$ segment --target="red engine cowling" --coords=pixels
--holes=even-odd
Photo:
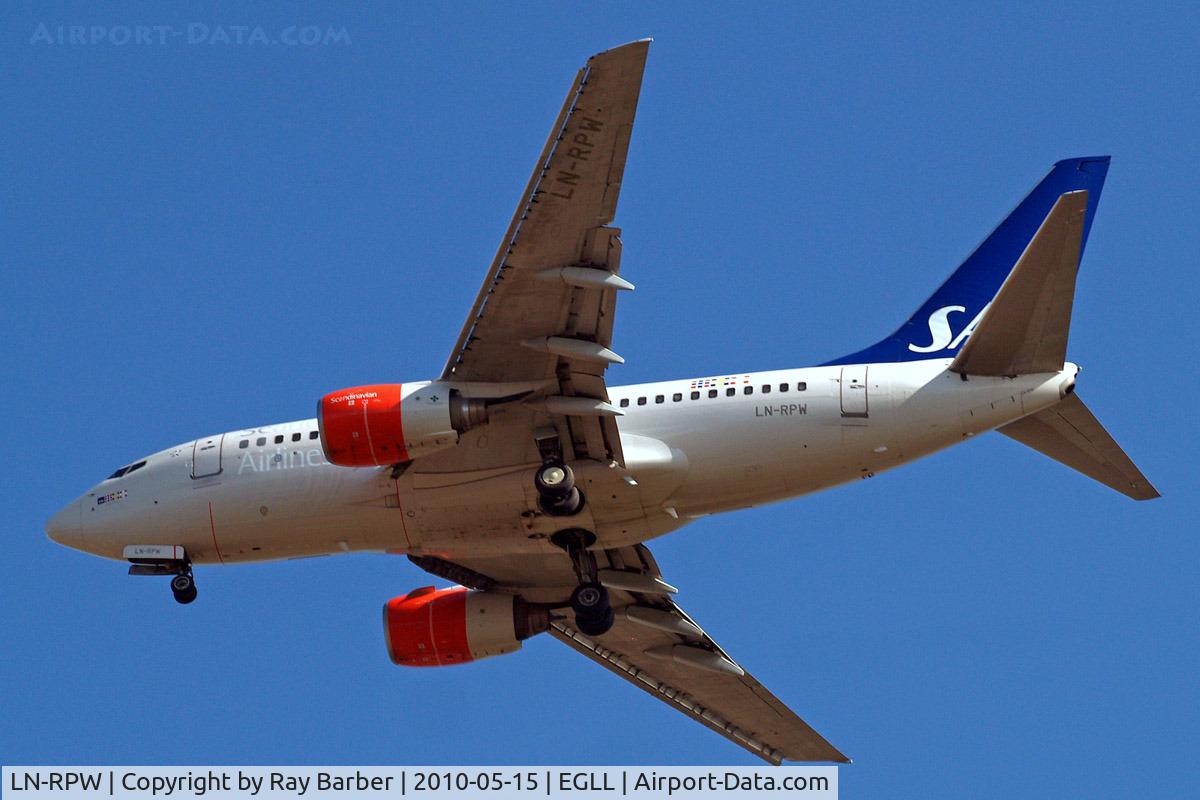
[[[470,590],[463,587],[436,590],[432,587],[424,587],[386,602],[383,613],[385,639],[391,660],[400,666],[439,666],[464,663],[519,650],[522,640],[549,629],[549,614],[545,608],[532,606],[511,595]]]
[[[477,401],[465,401],[444,384],[427,382],[352,387],[325,395],[318,404],[318,422],[323,450],[328,461],[339,466],[368,467],[408,462],[419,456],[452,446],[458,442],[458,434],[480,421],[483,406]]]

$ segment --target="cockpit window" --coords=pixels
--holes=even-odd
[[[128,474],[145,466],[147,462],[144,459],[131,465],[123,466],[112,473],[106,480],[116,479]]]

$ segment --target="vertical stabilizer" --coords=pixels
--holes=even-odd
[[[909,319],[890,336],[865,349],[829,362],[833,365],[954,358],[981,320],[983,315],[1061,197],[1075,192],[1086,192],[1086,201],[1079,240],[1079,253],[1081,257],[1091,227],[1109,165],[1109,156],[1068,159],[1058,162],[1033,190]]]

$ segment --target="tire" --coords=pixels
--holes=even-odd
[[[571,606],[577,615],[595,618],[602,616],[605,611],[611,611],[608,592],[606,588],[600,584],[588,582],[580,585],[573,591],[570,600]]]
[[[198,592],[194,584],[189,589],[181,592],[177,591],[173,591],[174,598],[177,603],[185,605],[192,603],[197,597]]]
[[[536,489],[541,497],[551,501],[569,496],[575,486],[573,473],[569,466],[560,462],[554,461],[542,465],[535,474],[534,483]]]
[[[612,608],[608,607],[601,615],[595,616],[577,614],[576,623],[579,631],[585,635],[591,637],[601,636],[611,630],[615,621],[615,614]]]
[[[538,505],[543,512],[551,516],[564,517],[574,515],[582,509],[584,502],[583,496],[577,488],[572,488],[568,494],[559,498],[549,498],[544,495],[539,496]]]
[[[194,592],[195,588],[194,579],[192,575],[185,573],[174,576],[171,582],[171,590],[177,595],[186,594],[190,591]]]

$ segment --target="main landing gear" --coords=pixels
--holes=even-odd
[[[577,628],[586,636],[600,636],[609,631],[614,624],[615,616],[611,606],[608,590],[597,579],[597,567],[595,557],[588,549],[595,541],[594,533],[573,527],[556,533],[551,538],[552,542],[567,551],[579,582],[570,599],[570,604],[575,614]]]
[[[541,510],[550,516],[570,516],[576,514],[583,506],[583,496],[575,485],[574,474],[570,467],[563,462],[553,458],[543,463],[534,476],[534,484],[537,491]]]

